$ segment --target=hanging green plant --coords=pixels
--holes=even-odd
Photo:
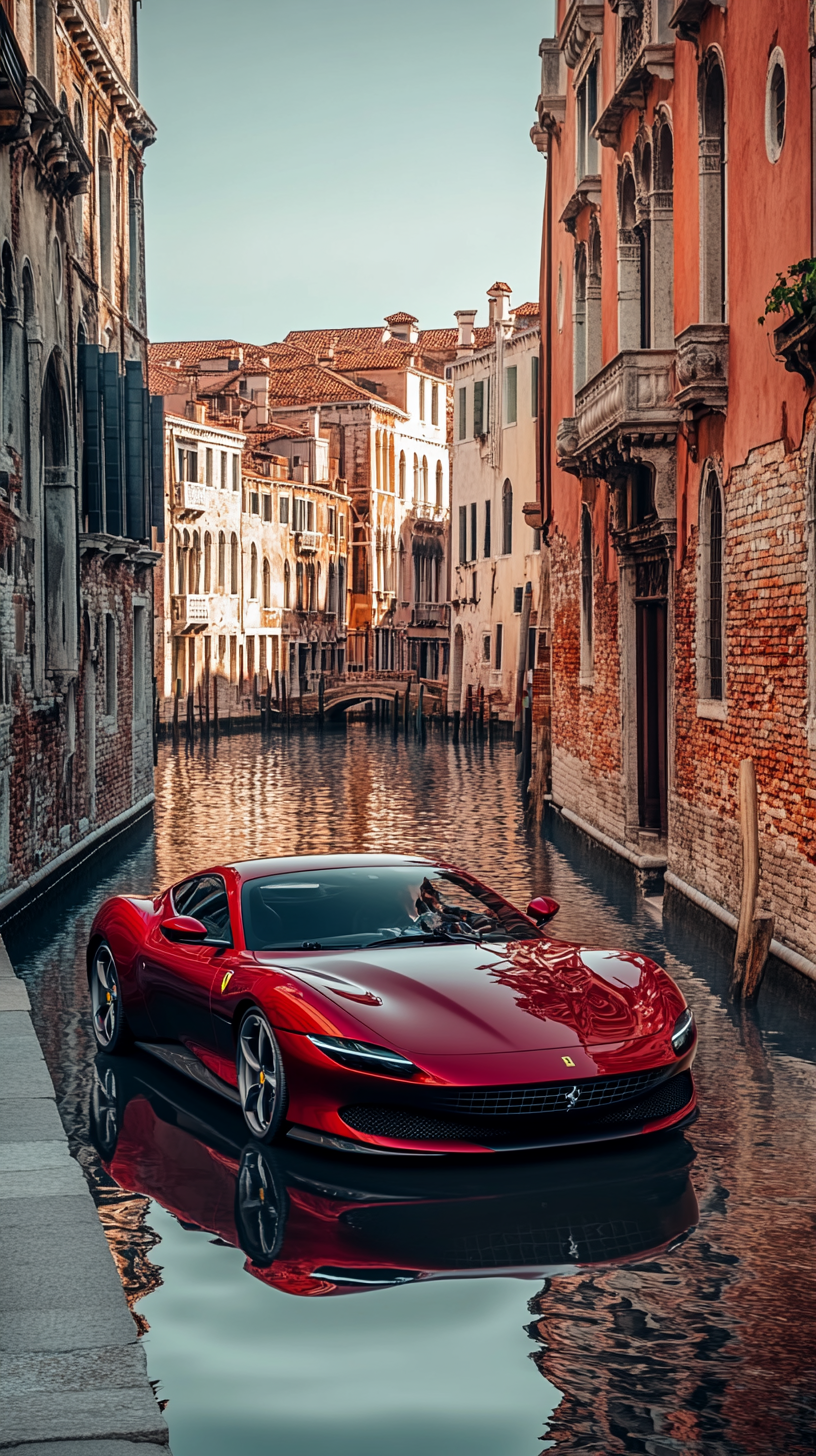
[[[816,258],[807,258],[789,266],[787,273],[777,273],[777,281],[766,296],[765,303],[765,313],[759,317],[758,322],[760,326],[764,324],[769,314],[779,314],[787,307],[793,316],[800,317],[808,315],[816,309]]]

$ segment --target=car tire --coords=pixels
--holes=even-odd
[[[107,942],[102,940],[95,951],[90,972],[90,991],[92,1007],[92,1022],[95,1039],[99,1050],[109,1055],[118,1055],[127,1049],[132,1040],[122,999],[120,978],[113,954]]]
[[[283,1243],[288,1205],[286,1189],[275,1168],[269,1152],[253,1143],[243,1149],[236,1182],[235,1222],[242,1250],[257,1267],[268,1268],[275,1260]]]
[[[114,1157],[120,1131],[123,1112],[123,1101],[120,1076],[117,1072],[115,1063],[109,1063],[105,1056],[98,1056],[94,1064],[90,1106],[90,1130],[91,1140],[104,1163],[109,1163]]]
[[[274,1141],[284,1119],[288,1098],[287,1084],[279,1046],[266,1016],[260,1009],[254,1007],[245,1012],[239,1028],[236,1051],[236,1065],[238,1086],[245,1123],[251,1134],[258,1142],[267,1143]]]

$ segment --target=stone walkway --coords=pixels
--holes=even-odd
[[[168,1430],[148,1380],[145,1357],[96,1210],[79,1165],[71,1155],[56,1105],[55,1090],[32,1024],[26,987],[15,975],[0,938],[0,1450],[39,1456],[143,1456],[153,1447],[168,1452]]]

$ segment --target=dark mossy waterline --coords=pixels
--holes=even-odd
[[[816,1178],[809,1152],[816,1118],[816,994],[794,973],[772,966],[755,1012],[735,1010],[725,999],[730,947],[718,926],[678,903],[666,923],[642,900],[629,869],[553,820],[542,834],[523,827],[511,744],[456,743],[432,732],[423,743],[355,722],[343,732],[235,736],[188,752],[161,745],[154,833],[101,867],[97,882],[56,897],[5,932],[14,964],[25,979],[71,1141],[94,1188],[134,1311],[144,1323],[149,1370],[167,1407],[174,1456],[224,1456],[248,1448],[288,1456],[412,1456],[420,1447],[431,1456],[524,1456],[562,1444],[572,1452],[700,1453],[704,1456],[798,1456],[816,1445],[810,1373],[816,1296],[810,1225]],[[298,1297],[247,1272],[245,1254],[157,1201],[117,1192],[89,1135],[89,1108],[93,1069],[83,947],[99,900],[118,890],[150,891],[218,859],[345,849],[427,850],[465,863],[522,905],[535,893],[551,894],[562,903],[554,933],[605,947],[639,947],[668,967],[694,1008],[701,1035],[696,1068],[702,1116],[686,1136],[700,1221],[670,1253],[639,1249],[633,1231],[645,1217],[639,1184],[627,1210],[616,1193],[605,1230],[602,1213],[616,1162],[610,1151],[580,1164],[586,1219],[563,1197],[564,1163],[543,1160],[540,1170],[560,1183],[540,1201],[548,1231],[563,1205],[573,1222],[558,1235],[578,1258],[554,1273],[469,1278],[487,1258],[468,1246],[456,1278],[422,1280],[328,1297]],[[597,1269],[581,1244],[590,1217],[600,1255]],[[468,1197],[494,1184],[469,1166]],[[515,1225],[507,1266],[526,1260]],[[498,1202],[493,1241],[507,1236]],[[342,1180],[342,1162],[327,1163],[327,1179]]]

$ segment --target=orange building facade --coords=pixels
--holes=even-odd
[[[557,36],[542,42],[542,84],[532,136],[548,167],[541,280],[542,396],[538,501],[527,512],[549,541],[551,617],[551,796],[557,809],[638,866],[732,923],[739,910],[741,865],[737,785],[740,761],[753,759],[760,789],[761,901],[775,915],[777,947],[816,975],[816,928],[807,907],[816,892],[816,445],[810,315],[787,322],[785,311],[758,323],[777,274],[813,254],[811,55],[814,22],[806,0],[779,0],[778,4],[643,0],[557,1]]]

